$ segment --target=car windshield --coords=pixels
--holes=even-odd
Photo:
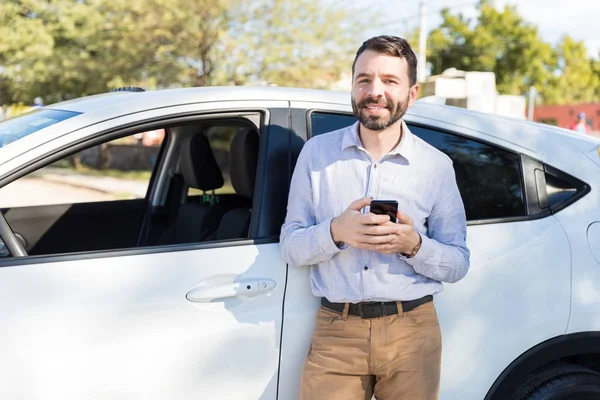
[[[37,131],[80,114],[82,114],[78,112],[48,109],[38,109],[22,115],[0,122],[0,148],[5,146]]]

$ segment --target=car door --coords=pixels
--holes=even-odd
[[[280,201],[285,192],[273,188],[289,180],[287,102],[221,102],[217,105],[206,103],[167,108],[126,116],[110,122],[112,128],[154,118],[222,111],[259,111],[262,115],[259,157],[250,230],[247,238],[188,244],[57,255],[0,259],[0,312],[3,322],[0,339],[0,397],[36,399],[166,399],[276,399],[277,390],[283,295],[287,270],[279,254],[274,216],[283,214],[285,206]],[[107,127],[100,124],[89,128],[99,131]]]
[[[471,253],[470,269],[466,277],[455,284],[446,284],[443,291],[435,299],[443,335],[442,376],[440,399],[483,399],[496,380],[513,361],[527,350],[551,338],[564,334],[569,316],[571,262],[569,241],[561,225],[554,216],[541,210],[534,178],[536,168],[544,169],[533,152],[481,133],[424,118],[412,117],[409,124],[411,131],[452,158],[467,215],[467,243]],[[493,125],[481,124],[487,129],[494,129]]]
[[[450,156],[453,161],[468,220],[467,244],[471,252],[471,267],[466,277],[457,283],[444,285],[444,291],[436,296],[435,301],[443,336],[442,370],[440,399],[480,400],[484,397],[496,379],[511,362],[526,350],[547,339],[565,332],[569,315],[570,249],[566,235],[554,216],[531,215],[528,201],[537,202],[525,181],[534,172],[527,160],[534,160],[535,154],[476,131],[465,129],[449,123],[407,114],[405,120],[413,133]],[[349,106],[333,106],[329,104],[291,103],[292,127],[300,137],[305,131],[308,137],[338,129],[356,122]],[[285,326],[313,326],[318,301],[304,302],[304,298],[310,294],[307,269],[290,269],[285,307]],[[310,342],[310,333],[299,328],[300,335],[285,337],[282,355],[282,369],[299,370]],[[300,384],[298,378],[290,378],[295,388]],[[300,145],[295,148],[295,154],[299,152]]]

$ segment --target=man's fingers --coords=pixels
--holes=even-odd
[[[362,224],[367,225],[380,225],[390,221],[389,216],[376,214],[370,212],[368,213],[360,216],[360,220]]]
[[[357,241],[358,243],[375,245],[390,243],[395,239],[395,235],[393,234],[388,234],[384,235],[361,235],[357,237]]]
[[[360,211],[365,207],[369,205],[371,201],[371,198],[367,196],[357,200],[351,203],[348,209],[353,210]]]
[[[362,229],[361,228],[359,232],[365,235],[388,235],[397,233],[399,227],[395,224],[385,224],[383,225],[364,225]]]
[[[413,226],[413,222],[412,218],[407,215],[400,212],[397,212],[397,223]]]

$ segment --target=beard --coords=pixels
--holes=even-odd
[[[401,119],[407,111],[410,94],[404,102],[393,103],[391,100],[377,100],[371,96],[367,97],[357,104],[353,96],[351,102],[354,115],[365,128],[375,131],[381,131],[391,126]],[[384,106],[389,112],[389,116],[381,115],[366,115],[364,112],[366,108],[371,105]]]

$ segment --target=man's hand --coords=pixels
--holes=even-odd
[[[369,243],[375,246],[372,250],[385,254],[411,253],[418,243],[420,239],[419,235],[414,229],[414,225],[412,219],[407,215],[397,212],[397,223],[392,223],[388,218],[387,222],[381,225],[370,227],[366,232],[370,237]]]
[[[385,215],[377,215],[370,213],[362,215],[361,210],[365,207],[369,205],[371,201],[371,197],[365,197],[355,201],[339,216],[333,219],[330,227],[333,240],[337,243],[343,242],[355,248],[374,250],[376,245],[368,243],[370,236],[367,231],[370,227],[389,222],[389,217]]]
[[[411,218],[399,212],[397,214],[398,223],[392,223],[387,215],[379,215],[371,213],[361,214],[361,209],[370,204],[371,198],[365,197],[352,203],[340,216],[333,219],[331,223],[331,232],[333,240],[337,243],[342,242],[356,248],[377,251],[384,254],[401,253],[410,253],[418,243],[419,237],[413,227],[413,222]]]

